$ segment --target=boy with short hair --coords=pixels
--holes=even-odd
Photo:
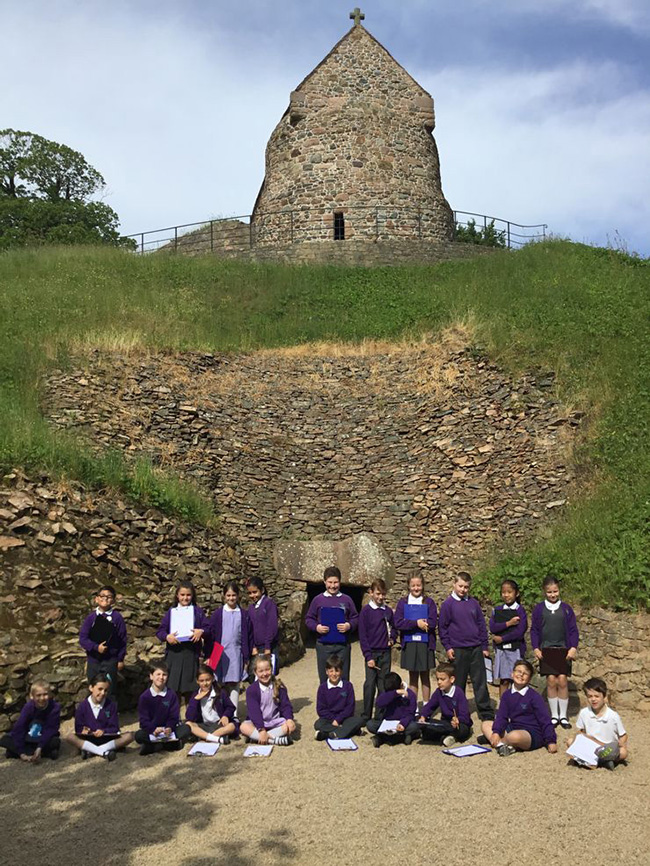
[[[395,640],[396,634],[393,624],[393,611],[385,603],[387,589],[384,580],[375,579],[369,589],[370,600],[361,610],[358,619],[359,638],[361,650],[365,660],[365,679],[363,693],[364,710],[362,715],[366,721],[373,716],[375,692],[382,693],[385,688],[385,678],[391,668],[391,648]]]
[[[324,575],[325,591],[312,600],[305,619],[306,626],[318,635],[316,643],[317,665],[320,684],[327,680],[326,669],[326,661],[334,649],[341,658],[343,666],[343,680],[350,681],[350,636],[357,629],[358,614],[354,603],[350,597],[340,591],[341,571],[335,566],[325,568]],[[323,610],[334,609],[341,611],[339,615],[341,621],[331,627],[323,622]]]
[[[60,747],[60,704],[52,699],[50,684],[43,680],[35,680],[30,689],[30,698],[25,705],[11,731],[0,739],[0,747],[6,748],[6,757],[17,758],[27,763],[38,763],[42,757],[48,757],[53,760],[58,759]]]
[[[343,664],[339,656],[333,655],[326,660],[327,681],[319,686],[317,694],[317,708],[318,718],[314,725],[316,731],[315,740],[351,738],[359,733],[364,723],[364,719],[355,715],[355,695],[352,683],[342,679]]]
[[[607,684],[600,678],[593,677],[587,680],[582,687],[587,700],[588,706],[581,709],[576,724],[578,731],[600,745],[595,751],[598,758],[598,765],[613,771],[619,762],[626,761],[628,753],[627,746],[628,736],[619,714],[608,705],[607,698]],[[575,741],[574,737],[567,742],[569,746]]]
[[[454,580],[452,592],[441,605],[438,626],[440,639],[446,651],[448,660],[454,664],[457,685],[464,693],[468,676],[471,678],[477,712],[480,720],[485,723],[494,719],[494,712],[489,697],[484,659],[489,657],[488,636],[484,615],[478,600],[469,596],[472,578],[467,572],[459,572]]]
[[[455,670],[453,665],[449,663],[440,663],[436,669],[436,678],[438,685],[431,698],[421,709],[420,720],[423,741],[450,747],[457,742],[465,742],[470,736],[472,732],[472,723],[468,703],[463,691],[455,682]],[[442,719],[431,721],[429,717],[439,708]]]
[[[140,728],[135,735],[136,742],[141,746],[139,754],[144,755],[163,750],[174,751],[182,748],[183,742],[191,733],[188,725],[180,722],[180,706],[178,697],[174,691],[166,687],[169,675],[167,665],[163,662],[153,662],[150,667],[149,677],[151,682],[151,687],[146,689],[141,695],[138,702],[138,711]],[[151,734],[158,739],[151,741]]]
[[[385,679],[385,691],[376,698],[376,717],[367,722],[367,729],[374,735],[372,741],[375,748],[379,748],[384,743],[394,744],[400,742],[410,745],[413,739],[419,738],[420,734],[419,726],[415,720],[417,704],[415,693],[409,689],[396,672],[390,672]],[[397,721],[396,733],[390,733],[378,732],[383,721]]]
[[[116,692],[118,670],[123,670],[127,643],[126,625],[121,614],[113,608],[116,592],[112,586],[104,585],[99,589],[95,598],[96,608],[84,621],[80,630],[79,642],[87,655],[87,666],[86,673],[88,680],[100,673],[108,677],[112,694]]]

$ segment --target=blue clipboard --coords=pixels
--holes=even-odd
[[[346,644],[346,634],[342,633],[337,630],[337,624],[346,622],[346,612],[344,607],[322,607],[320,610],[320,624],[324,625],[329,627],[330,631],[326,634],[319,635],[319,639],[322,643],[333,644]]]
[[[420,605],[412,604],[406,604],[404,607],[404,618],[409,620],[428,619],[428,605],[424,603]],[[428,643],[428,633],[419,630],[415,632],[402,633],[402,643],[411,642],[424,642]]]

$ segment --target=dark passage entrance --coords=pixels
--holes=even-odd
[[[302,613],[301,628],[301,635],[306,648],[314,648],[316,641],[316,634],[307,629],[304,622],[307,611],[313,599],[324,591],[324,583],[307,583],[306,586],[308,598]],[[358,612],[361,610],[365,590],[363,587],[341,584],[341,591],[352,599]],[[355,632],[352,638],[352,642],[358,641],[358,634]]]
[[[344,214],[341,212],[334,212],[334,221],[333,225],[334,231],[334,241],[340,241],[345,239],[345,225]]]

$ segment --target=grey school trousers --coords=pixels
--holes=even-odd
[[[341,659],[342,665],[342,680],[350,681],[350,667],[351,651],[349,643],[344,644],[326,643],[316,640],[317,667],[320,684],[327,680],[326,669],[326,660],[331,656],[337,656]]]
[[[477,713],[481,721],[488,720],[493,720],[495,716],[488,691],[484,657],[480,646],[466,647],[454,648],[455,658],[453,663],[455,668],[455,684],[465,691],[468,677],[470,677],[472,684]]]
[[[365,662],[365,678],[363,690],[363,705],[364,703],[363,715],[366,720],[372,718],[374,709],[375,691],[379,694],[385,691],[385,676],[390,673],[391,665],[391,650],[386,650],[372,651],[371,658],[375,661],[376,667],[370,668]]]

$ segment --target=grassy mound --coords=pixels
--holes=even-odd
[[[650,572],[647,537],[650,526],[650,262],[612,251],[558,241],[531,245],[518,252],[432,266],[367,269],[313,266],[250,265],[213,259],[160,256],[139,257],[112,249],[38,249],[0,255],[0,466],[24,465],[120,488],[138,499],[204,523],[214,520],[210,504],[188,485],[162,474],[146,463],[127,464],[118,453],[97,457],[43,423],[38,406],[38,381],[50,364],[64,365],[70,351],[94,346],[221,351],[284,346],[314,341],[398,340],[440,330],[460,321],[472,323],[477,349],[516,372],[530,367],[556,371],[559,397],[590,417],[589,436],[578,456],[585,494],[546,535],[533,540],[530,547],[485,563],[477,589],[491,595],[500,578],[513,575],[536,597],[541,576],[549,571],[567,579],[567,594],[576,599],[631,608],[648,603]]]

